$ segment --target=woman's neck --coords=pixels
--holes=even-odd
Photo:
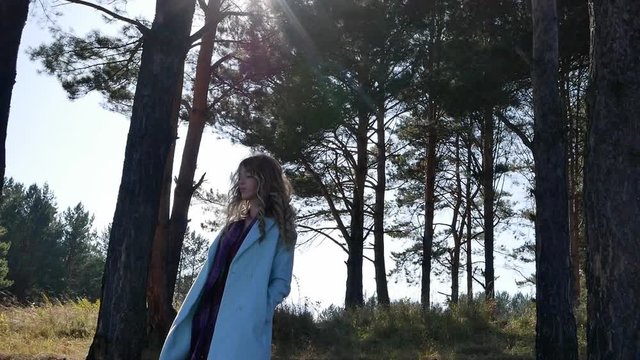
[[[252,200],[250,201],[249,212],[249,216],[251,219],[255,218],[258,214],[259,208],[257,204],[257,200]]]

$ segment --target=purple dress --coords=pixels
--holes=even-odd
[[[212,268],[208,276],[198,303],[192,324],[190,355],[189,359],[194,360],[205,359],[207,358],[217,317],[223,294],[227,276],[231,262],[239,249],[249,230],[253,226],[255,218],[248,227],[244,230],[244,219],[231,224],[228,230],[218,244],[218,249],[215,256]]]

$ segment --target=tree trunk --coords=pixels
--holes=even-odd
[[[149,350],[154,353],[159,352],[176,313],[172,305],[184,237],[188,226],[188,212],[192,196],[195,190],[193,183],[199,150],[208,110],[208,91],[211,78],[212,67],[211,62],[219,17],[220,1],[213,1],[208,4],[205,15],[205,24],[216,22],[216,26],[212,26],[203,34],[196,65],[196,71],[194,83],[193,104],[189,116],[189,123],[178,176],[173,199],[170,218],[167,204],[165,224],[158,223],[156,235],[157,255],[156,259],[159,263],[153,267],[158,273],[152,278],[155,282],[148,286],[156,290],[156,294],[149,298],[149,302],[155,305],[150,312],[157,321],[152,322]],[[169,173],[168,181],[171,182],[171,173]]]
[[[452,257],[451,280],[452,278],[451,289],[451,303],[456,304],[459,302],[459,275],[460,265],[461,243],[461,238],[454,234],[454,245]],[[460,226],[464,227],[464,222],[462,222]]]
[[[580,257],[581,233],[580,229],[582,204],[580,190],[580,185],[582,180],[580,168],[583,156],[580,150],[580,145],[582,141],[579,130],[580,124],[580,112],[579,108],[574,111],[572,107],[571,70],[565,70],[561,68],[560,76],[561,78],[561,98],[568,125],[567,158],[567,182],[569,198],[568,206],[569,216],[569,233],[571,273],[571,284],[572,304],[575,310],[579,304],[580,290]],[[572,96],[579,105],[581,94],[579,90]]]
[[[378,303],[384,306],[388,306],[390,302],[387,283],[386,272],[384,246],[384,220],[386,181],[386,157],[385,122],[385,113],[384,104],[379,104],[376,116],[377,130],[377,182],[375,192],[376,196],[375,200],[374,221],[374,260],[376,287]]]
[[[472,229],[473,229],[471,212],[472,210],[472,203],[474,200],[471,193],[471,187],[472,147],[472,125],[470,121],[469,138],[467,142],[467,173],[465,193],[466,201],[466,264],[467,286],[467,294],[469,301],[473,301],[473,274],[472,251]]]
[[[537,313],[536,336],[536,359],[577,359],[577,349],[576,326],[571,304],[570,283],[571,276],[569,246],[567,173],[566,168],[566,129],[558,86],[559,75],[558,68],[558,24],[556,8],[556,2],[552,0],[534,0],[532,9],[533,27],[533,64],[532,73],[535,123],[534,128],[535,133],[533,151],[535,163],[536,235],[536,305]]]
[[[6,164],[6,150],[5,146],[12,91],[15,82],[16,74],[16,66],[20,41],[23,29],[27,19],[30,0],[2,0],[0,3],[0,28],[0,53],[0,142],[0,194],[2,194]]]
[[[193,105],[189,117],[189,124],[181,161],[181,164],[174,194],[169,231],[168,250],[165,257],[167,272],[167,301],[172,301],[183,242],[188,224],[188,213],[192,196],[200,183],[194,185],[194,178],[201,141],[208,113],[208,97],[209,87],[212,76],[212,66],[211,62],[219,18],[221,1],[210,1],[205,18],[205,24],[215,23],[203,36],[197,61],[193,97]]]
[[[462,184],[460,170],[460,165],[461,161],[460,156],[460,138],[458,134],[456,137],[455,150],[455,159],[456,165],[455,178],[456,182],[455,195],[455,202],[452,219],[451,230],[454,241],[454,246],[452,255],[451,272],[451,303],[457,304],[459,300],[459,281],[460,259],[465,220],[462,215],[461,217],[460,210],[463,201],[462,190]],[[459,216],[461,218],[460,227],[457,229],[458,220]]]
[[[583,154],[580,150],[579,144],[582,140],[579,134],[579,123],[580,119],[575,115],[567,119],[571,122],[569,128],[570,141],[568,141],[568,173],[569,209],[569,226],[571,277],[571,285],[572,303],[575,309],[579,305],[579,301],[581,292],[580,277],[581,260],[580,257],[580,249],[583,243],[582,238],[581,224],[583,217],[582,208],[583,210],[582,194],[580,189],[583,176],[581,169],[583,162]]]
[[[588,251],[588,321],[587,334],[589,359],[637,359],[640,353],[640,288],[638,260],[640,256],[640,157],[640,64],[638,57],[640,49],[640,2],[633,0],[606,1],[591,0],[592,36],[589,106],[589,124],[584,184]]]
[[[169,224],[173,167],[175,151],[180,103],[177,101],[174,105],[174,113],[172,123],[173,142],[170,149],[164,171],[158,219],[154,235],[147,290],[148,320],[148,342],[144,357],[157,358],[176,312],[173,308],[171,299],[167,302],[167,298],[171,298],[167,291],[168,287],[166,274],[167,272],[165,258],[168,245]],[[176,90],[180,94],[182,89],[182,81]],[[180,101],[180,96],[175,98]]]
[[[581,239],[580,226],[581,200],[578,185],[579,177],[578,165],[578,161],[575,157],[579,155],[571,151],[573,154],[569,159],[568,166],[569,182],[568,186],[569,196],[569,234],[571,277],[571,299],[572,305],[576,308],[579,304],[579,300],[581,291],[580,284],[580,247]]]
[[[437,134],[437,114],[434,101],[429,102],[427,125],[427,156],[425,160],[425,221],[423,237],[422,258],[421,303],[424,310],[430,309],[430,283],[432,252],[434,233],[435,191],[436,161]]]
[[[494,184],[494,127],[493,108],[490,108],[485,111],[482,121],[481,133],[482,141],[482,155],[483,159],[482,164],[482,185],[484,193],[483,200],[483,212],[485,255],[485,299],[494,299],[495,293],[494,256],[493,257],[494,243]]]
[[[150,32],[145,35],[143,52],[134,101],[120,188],[112,226],[102,287],[102,294],[96,332],[87,359],[139,359],[145,346],[147,320],[146,293],[151,252],[156,222],[158,218],[164,171],[172,141],[171,122],[182,76],[186,54],[190,45],[189,36],[196,0],[157,0],[156,13]]]
[[[345,305],[346,308],[354,308],[364,305],[363,290],[363,258],[364,236],[363,228],[364,226],[364,189],[367,171],[367,149],[368,139],[367,134],[368,130],[369,114],[367,110],[360,110],[358,116],[358,122],[356,138],[357,148],[357,162],[354,176],[355,180],[353,195],[353,207],[351,213],[351,235],[348,241],[349,254],[347,261],[347,275]]]

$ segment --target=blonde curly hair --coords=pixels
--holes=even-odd
[[[291,248],[295,245],[297,238],[295,227],[295,211],[290,203],[293,190],[279,162],[270,156],[263,154],[257,154],[244,159],[240,164],[232,179],[232,184],[229,194],[229,202],[227,208],[227,219],[225,229],[228,229],[230,224],[235,221],[247,218],[249,214],[249,201],[242,199],[239,187],[239,177],[240,169],[244,169],[247,174],[255,178],[257,182],[257,202],[259,207],[257,217],[260,233],[260,241],[265,236],[265,217],[270,217],[274,219],[279,229],[281,238],[287,246]]]

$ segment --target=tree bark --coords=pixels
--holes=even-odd
[[[589,123],[584,185],[588,250],[588,319],[587,334],[589,359],[637,359],[640,351],[640,288],[638,260],[640,256],[640,157],[640,62],[640,2],[633,0],[606,1],[590,0],[592,29],[589,106]]]
[[[190,45],[189,34],[195,7],[195,0],[158,0],[156,4],[156,14],[150,31],[145,36],[140,70],[137,83],[119,193],[111,231],[103,282],[101,302],[96,332],[87,359],[140,359],[146,343],[147,310],[146,297],[148,273],[155,227],[157,221],[165,167],[172,142],[171,124],[177,93],[184,69],[184,61]]]
[[[536,218],[536,308],[537,312],[536,335],[536,359],[577,359],[576,324],[572,309],[570,280],[571,276],[569,245],[567,170],[566,165],[566,121],[563,114],[558,84],[559,77],[558,66],[558,20],[555,0],[534,0],[532,9],[533,31],[533,62],[532,73],[535,123],[534,128],[534,141]]]
[[[485,299],[493,299],[495,295],[494,257],[493,255],[494,245],[494,181],[494,127],[493,108],[490,108],[485,111],[482,121],[481,133],[482,141],[482,155],[483,159],[482,166],[483,206],[484,239],[485,247]]]
[[[148,322],[148,341],[144,357],[152,359],[157,358],[176,313],[172,304],[172,296],[168,294],[167,273],[165,258],[167,252],[170,215],[171,192],[173,180],[173,167],[180,105],[179,101],[174,104],[174,113],[172,123],[172,132],[174,141],[171,145],[164,172],[158,218],[154,235],[148,281],[147,290]],[[182,90],[182,81],[176,90],[180,94]],[[180,95],[175,99],[180,101]]]
[[[384,246],[384,220],[386,181],[386,155],[385,122],[385,113],[384,104],[379,104],[377,109],[376,120],[377,127],[376,131],[377,135],[377,181],[375,191],[376,196],[375,200],[374,219],[374,260],[376,287],[378,303],[384,306],[388,306],[390,302],[387,283],[386,272]]]
[[[351,233],[347,242],[349,252],[347,262],[347,276],[345,300],[345,307],[351,309],[364,305],[363,284],[364,235],[364,198],[365,186],[368,170],[368,145],[369,123],[372,113],[376,111],[375,107],[369,101],[369,97],[363,94],[371,94],[370,75],[366,59],[357,67],[356,76],[360,87],[352,94],[355,98],[357,112],[355,122],[356,158],[353,178],[354,178],[352,207],[350,213],[350,227]]]
[[[451,273],[451,303],[457,304],[459,300],[459,282],[460,260],[462,241],[465,225],[464,214],[459,213],[463,202],[462,187],[462,183],[460,171],[461,166],[460,149],[460,139],[459,135],[456,135],[455,152],[455,162],[456,166],[455,175],[455,181],[456,181],[454,205],[451,227],[451,231],[454,241],[454,247],[452,252]],[[460,218],[460,227],[457,228],[458,222],[458,218]]]
[[[572,303],[575,309],[579,305],[581,290],[581,278],[580,274],[581,262],[580,249],[584,247],[584,233],[582,229],[584,216],[583,211],[584,207],[582,189],[583,174],[581,170],[584,163],[584,154],[581,150],[584,143],[583,139],[580,134],[579,124],[580,118],[575,116],[567,119],[570,121],[568,148],[568,167],[569,215],[570,260],[571,266],[571,283]]]
[[[220,1],[210,1],[205,11],[205,24],[214,24],[203,33],[197,60],[193,96],[193,104],[190,110],[188,128],[173,199],[170,218],[167,204],[165,223],[159,223],[157,229],[154,243],[155,257],[152,262],[155,273],[150,279],[149,289],[155,290],[153,295],[149,299],[151,314],[155,320],[151,324],[151,333],[149,350],[155,353],[160,351],[161,347],[176,314],[173,308],[173,299],[183,243],[188,224],[188,213],[192,196],[195,190],[194,179],[199,150],[208,112],[208,93],[212,69],[211,60],[213,55],[217,26],[220,19]],[[168,173],[169,189],[171,182],[171,173]]]
[[[572,107],[572,98],[577,104],[581,103],[580,99],[582,95],[579,90],[572,92],[572,87],[571,70],[561,68],[560,74],[561,80],[561,98],[568,125],[567,158],[567,182],[569,198],[568,206],[569,212],[569,231],[570,247],[571,279],[571,285],[572,303],[575,310],[579,304],[579,300],[581,291],[580,284],[580,249],[583,244],[581,226],[583,217],[582,212],[583,207],[581,190],[582,180],[582,174],[581,170],[584,156],[581,150],[584,142],[580,132],[581,119],[579,106],[574,110]],[[581,77],[578,75],[578,82]]]
[[[436,161],[437,162],[436,152],[437,142],[437,113],[434,101],[430,101],[429,104],[427,122],[427,156],[425,160],[425,220],[422,247],[421,286],[421,305],[424,310],[430,309],[430,283],[432,252],[434,233],[435,191]]]
[[[9,114],[13,87],[15,83],[17,59],[22,32],[27,19],[30,0],[3,0],[0,3],[0,28],[0,53],[0,142],[0,194],[2,194],[6,164],[6,147],[5,147]]]
[[[569,226],[571,277],[571,294],[572,305],[576,308],[579,304],[579,300],[581,291],[580,282],[580,255],[581,235],[580,228],[582,203],[578,183],[580,180],[578,167],[580,162],[577,158],[579,154],[570,149],[571,155],[568,162],[568,173],[569,179],[568,183],[569,199]],[[572,132],[576,130],[569,130]]]
[[[367,171],[367,156],[369,111],[365,109],[359,109],[356,138],[357,148],[357,162],[354,176],[355,180],[353,195],[353,207],[351,213],[351,235],[348,241],[349,254],[347,261],[347,276],[345,302],[345,308],[354,308],[364,305],[363,290],[363,275],[362,271],[363,267],[364,227],[364,190]]]
[[[188,130],[182,155],[181,164],[174,194],[169,231],[168,250],[165,257],[167,272],[167,301],[172,301],[183,242],[188,224],[188,213],[192,196],[199,184],[194,184],[194,178],[201,141],[208,113],[208,99],[209,87],[212,76],[212,69],[211,61],[214,49],[214,43],[217,31],[217,24],[220,20],[220,10],[221,2],[219,0],[209,2],[205,19],[205,24],[214,24],[203,35],[197,62],[193,96],[193,105],[190,112]]]
[[[465,193],[466,201],[466,264],[467,286],[467,294],[469,301],[473,301],[473,280],[472,245],[472,229],[473,229],[471,212],[472,210],[472,202],[475,200],[472,198],[471,187],[472,145],[472,125],[470,121],[469,128],[469,138],[467,142],[467,173]]]

